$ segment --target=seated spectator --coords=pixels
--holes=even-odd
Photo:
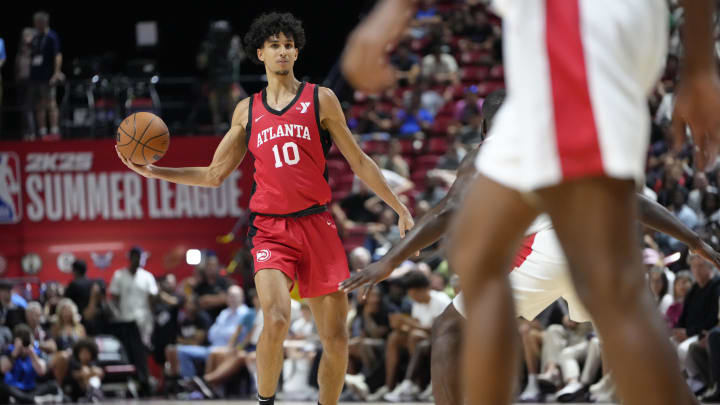
[[[178,314],[177,329],[177,334],[174,338],[176,345],[204,346],[207,342],[207,332],[211,325],[209,316],[205,311],[200,310],[195,296],[191,296],[184,300],[182,311]],[[169,352],[177,349],[172,345],[168,345],[165,349],[165,359],[170,358]]]
[[[366,380],[368,380],[381,369],[383,364],[381,360],[383,346],[390,331],[389,310],[384,304],[380,287],[373,286],[366,299],[359,302],[356,315],[351,324],[351,338],[349,342],[349,361],[348,374],[346,378],[346,385],[362,400],[366,400],[370,390]]]
[[[452,98],[452,93],[449,89],[445,97],[431,87],[431,80],[428,78],[422,78],[419,82],[417,88],[413,91],[407,92],[404,95],[405,99],[403,100],[406,105],[410,103],[414,91],[416,91],[420,93],[420,105],[421,109],[427,110],[431,116],[435,117],[437,113],[444,105],[446,101]]]
[[[444,51],[444,47],[439,44],[435,44],[432,48],[430,54],[426,55],[422,60],[422,76],[431,80],[435,83],[446,85],[453,85],[459,83],[459,70],[458,65],[454,57]]]
[[[720,277],[716,276],[716,271],[710,262],[695,254],[690,254],[687,260],[695,279],[695,283],[690,290],[685,298],[682,313],[676,327],[673,331],[673,339],[676,344],[680,363],[684,368],[687,364],[687,355],[690,345],[698,341],[701,334],[710,330],[718,324],[718,301],[720,297]],[[692,390],[698,392],[703,388],[703,384],[691,374],[693,370],[689,369],[688,382]]]
[[[661,314],[665,314],[673,302],[673,298],[671,294],[669,294],[669,282],[665,272],[664,268],[658,266],[654,266],[649,273],[649,283],[651,292]]]
[[[51,336],[56,343],[57,351],[52,358],[52,370],[58,383],[64,381],[67,374],[69,364],[72,353],[72,348],[77,341],[86,337],[86,330],[80,322],[80,316],[73,301],[67,298],[64,298],[59,301],[51,327]]]
[[[429,338],[434,319],[442,313],[445,308],[452,301],[446,294],[430,289],[430,281],[421,271],[411,271],[402,279],[412,302],[411,316],[400,314],[394,314],[390,316],[390,322],[393,330],[388,338],[386,352],[386,384],[373,395],[377,396],[380,392],[387,392],[382,397],[386,400],[393,402],[408,399],[412,400],[421,394],[419,385],[414,379],[419,369],[422,365],[421,361],[423,357],[428,355],[430,345]],[[401,350],[408,350],[410,359],[404,379],[401,384],[395,386],[398,362]]]
[[[557,300],[536,316],[534,320],[530,321],[520,318],[518,320],[518,327],[521,338],[524,357],[523,358],[527,372],[527,385],[519,397],[521,402],[541,402],[543,398],[538,382],[538,374],[539,370],[544,370],[546,366],[542,361],[547,361],[547,359],[541,357],[544,332],[551,324],[561,322],[563,317],[567,314],[567,307],[562,300]]]
[[[98,347],[94,340],[88,338],[84,338],[77,341],[73,347],[72,352],[72,357],[70,361],[71,391],[71,396],[74,401],[81,399],[85,399],[89,402],[98,402],[102,400],[104,396],[101,389],[101,383],[104,376],[104,371],[97,365],[98,353]]]
[[[694,210],[697,214],[701,214],[701,206],[702,198],[706,192],[717,193],[717,188],[709,185],[707,177],[703,171],[697,171],[693,176],[692,190],[688,193],[688,206]]]
[[[84,311],[89,302],[92,289],[93,281],[88,279],[86,276],[87,268],[86,263],[82,260],[75,260],[72,265],[72,271],[74,278],[67,287],[65,291],[65,297],[71,299],[76,305],[80,314]]]
[[[420,103],[422,94],[418,91],[413,91],[410,101],[406,104],[407,108],[397,110],[395,116],[394,127],[398,129],[399,136],[405,138],[424,133],[430,129],[434,121],[432,114],[427,110],[422,108]]]
[[[169,362],[169,370],[171,376],[179,375],[187,380],[199,375],[196,370],[195,362],[203,361],[207,359],[206,370],[212,370],[215,366],[215,361],[219,360],[222,354],[226,354],[234,349],[237,342],[242,340],[252,327],[255,313],[243,303],[243,293],[241,288],[237,286],[232,286],[228,289],[227,298],[227,308],[223,310],[208,331],[209,346],[199,345],[179,345],[168,350],[166,354]],[[212,352],[217,354],[211,356]]]
[[[420,66],[418,57],[411,52],[408,45],[405,43],[401,43],[390,58],[390,63],[395,67],[397,74],[398,86],[403,87],[414,85],[420,73]]]
[[[41,296],[41,303],[43,304],[44,318],[49,319],[56,313],[57,305],[63,297],[64,293],[64,289],[62,285],[58,283],[53,281],[54,282],[47,282],[45,292]]]
[[[678,273],[673,284],[673,302],[664,314],[668,325],[671,330],[676,327],[683,311],[684,300],[694,283],[694,279],[690,271],[685,270]]]
[[[26,322],[25,321],[25,311],[21,308],[12,303],[11,293],[12,293],[13,284],[4,280],[0,280],[0,324],[12,331],[16,325]]]
[[[91,336],[102,334],[107,332],[107,326],[114,316],[111,308],[106,296],[105,291],[104,283],[97,282],[92,284],[90,298],[88,304],[82,314],[82,322],[86,329],[86,333]]]
[[[378,166],[382,169],[390,170],[406,178],[410,178],[410,169],[408,164],[401,154],[402,150],[402,145],[398,139],[392,139],[389,145],[389,149],[387,154],[378,159]]]
[[[27,324],[31,331],[36,342],[38,342],[38,346],[42,353],[49,359],[48,368],[52,371],[56,381],[62,381],[67,369],[67,360],[68,358],[64,352],[58,352],[56,343],[49,332],[45,327],[43,320],[42,306],[36,301],[30,301],[26,308],[26,316]]]
[[[556,397],[559,402],[572,402],[579,398],[587,391],[591,384],[597,380],[597,375],[601,368],[601,360],[600,341],[598,337],[594,336],[592,337],[588,336],[586,340],[573,346],[567,347],[561,351],[559,356],[563,379],[565,385],[561,390],[557,392]],[[580,361],[584,360],[581,375]]]
[[[705,227],[713,227],[717,228],[720,221],[720,197],[717,192],[707,191],[702,194],[701,204],[701,208],[698,219],[698,226]]]
[[[358,118],[354,133],[364,134],[378,132],[389,132],[393,130],[393,123],[391,115],[388,112],[378,108],[378,101],[376,97],[369,97],[367,107]]]
[[[32,332],[26,324],[17,324],[13,331],[13,344],[9,345],[0,358],[0,370],[4,375],[4,383],[0,390],[0,402],[10,403],[9,398],[13,398],[17,403],[28,404],[39,403],[41,399],[46,400],[54,400],[54,402],[63,402],[62,393],[54,381],[39,384],[38,379],[47,373],[47,365],[43,354],[40,350],[38,344],[33,337]],[[44,397],[49,395],[50,398]]]
[[[180,310],[183,305],[182,298],[176,291],[176,277],[172,274],[167,274],[158,280],[159,287],[158,300],[155,302],[154,313],[155,311],[153,332],[151,340],[153,351],[153,356],[157,364],[165,364],[166,360],[165,355],[165,351],[168,345],[175,344],[179,329],[178,322],[178,317]],[[189,296],[188,300],[196,300],[194,296]],[[210,321],[208,321],[204,329],[210,326]]]
[[[205,383],[212,392],[219,393],[218,397],[224,397],[222,384],[238,372],[244,366],[249,366],[254,365],[255,359],[255,353],[260,334],[263,327],[263,318],[257,293],[252,289],[248,295],[250,296],[253,306],[256,310],[256,313],[252,328],[245,336],[242,342],[238,344],[235,351],[230,353],[218,361],[214,362],[214,367],[207,370],[200,383]]]
[[[578,323],[571,320],[567,314],[562,318],[562,325],[556,324],[550,325],[543,334],[542,352],[543,362],[543,369],[541,374],[537,378],[539,384],[548,387],[553,391],[561,388],[563,382],[561,372],[562,360],[560,354],[566,348],[586,344],[588,340],[588,336],[592,333],[592,325],[589,323]]]
[[[479,89],[477,85],[472,85],[465,88],[463,99],[456,101],[454,108],[454,116],[456,120],[466,125],[470,123],[473,117],[481,115],[483,100],[479,96]]]
[[[365,245],[372,254],[374,260],[379,260],[400,238],[400,234],[397,225],[397,215],[391,208],[385,208],[382,212],[379,223],[381,226],[375,227],[369,231],[365,244]]]
[[[226,294],[228,289],[232,283],[225,277],[220,274],[221,267],[217,255],[213,252],[206,252],[204,256],[204,266],[201,262],[201,278],[199,282],[194,288],[194,293],[198,298],[199,308],[205,311],[210,315],[211,321],[214,321],[220,313],[226,306],[227,297]]]

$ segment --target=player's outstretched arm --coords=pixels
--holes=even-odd
[[[684,0],[682,4],[685,12],[685,21],[683,34],[685,50],[673,114],[672,130],[676,151],[684,144],[686,137],[686,127],[690,128],[695,148],[695,165],[702,170],[710,169],[714,166],[720,147],[720,114],[716,113],[720,110],[720,84],[714,50],[715,37],[713,32],[716,4],[715,0]]]
[[[351,34],[342,57],[342,71],[349,82],[357,89],[372,92],[378,92],[390,86],[396,81],[397,73],[389,63],[387,54],[389,49],[405,30],[415,10],[415,2],[411,0],[381,0],[372,11]]]
[[[338,148],[350,165],[353,172],[363,181],[386,203],[399,215],[398,225],[401,236],[405,237],[405,232],[414,226],[414,222],[407,208],[390,188],[380,170],[373,160],[364,153],[353,137],[346,123],[345,117],[340,104],[334,93],[329,88],[319,87],[320,121],[321,125],[329,131]]]
[[[664,207],[651,199],[640,194],[637,194],[640,222],[653,229],[671,236],[684,243],[694,252],[700,255],[714,264],[715,266],[720,267],[720,253],[716,252],[711,246],[704,241],[692,230],[686,226],[676,217]]]
[[[344,292],[348,292],[365,285],[363,296],[367,295],[373,285],[389,277],[393,270],[414,253],[426,247],[440,239],[447,231],[453,216],[459,207],[469,186],[475,178],[476,172],[474,162],[479,149],[477,147],[464,158],[458,170],[457,178],[443,199],[422,217],[410,232],[394,246],[390,250],[382,259],[357,272],[340,284],[339,288]]]
[[[188,167],[174,168],[151,165],[142,166],[137,165],[124,158],[118,151],[118,156],[124,164],[132,170],[148,178],[157,178],[175,183],[208,187],[219,187],[222,183],[237,167],[244,157],[247,150],[245,139],[246,135],[245,128],[247,123],[249,99],[243,99],[237,106],[234,112],[230,128],[216,149],[212,161],[208,167]]]

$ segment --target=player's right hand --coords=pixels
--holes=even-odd
[[[395,268],[382,259],[370,264],[364,269],[360,269],[357,271],[349,278],[339,284],[339,290],[348,293],[365,285],[361,297],[365,300],[373,286],[389,277]]]
[[[115,146],[116,152],[120,160],[129,168],[135,172],[143,176],[148,178],[152,178],[152,173],[151,169],[152,165],[138,165],[125,158],[118,150],[117,146]]]
[[[720,148],[720,101],[720,79],[714,70],[706,73],[688,73],[686,78],[682,78],[677,93],[671,129],[674,140],[674,148],[677,152],[685,143],[686,125],[690,128],[695,147],[695,164],[698,169],[703,170],[711,169],[715,162]]]

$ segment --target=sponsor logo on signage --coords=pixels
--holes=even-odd
[[[94,265],[99,269],[104,270],[110,267],[112,260],[114,256],[114,252],[109,251],[105,253],[100,253],[92,252],[90,255]]]
[[[75,256],[71,253],[67,252],[63,252],[58,255],[57,260],[57,266],[59,270],[65,273],[70,273],[72,270],[72,263],[76,260]]]
[[[2,152],[0,155],[0,224],[11,224],[20,222],[22,215],[22,199],[20,169],[20,160],[17,154],[13,152]]]
[[[38,254],[34,253],[30,253],[23,256],[21,260],[21,266],[24,273],[29,275],[33,275],[37,274],[40,270],[42,266],[42,260]]]

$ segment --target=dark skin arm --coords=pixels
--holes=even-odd
[[[426,214],[420,220],[410,232],[380,260],[369,265],[366,269],[357,272],[351,277],[340,284],[340,289],[346,292],[352,291],[366,283],[369,283],[363,293],[364,298],[373,285],[387,278],[399,264],[414,253],[425,247],[430,245],[442,237],[448,229],[452,216],[459,206],[469,185],[477,173],[474,167],[474,162],[479,149],[475,148],[464,158],[458,170],[458,177],[444,198]]]
[[[357,272],[339,285],[342,291],[348,292],[367,284],[363,292],[364,297],[370,288],[388,277],[396,267],[415,252],[433,243],[442,237],[448,229],[453,215],[463,198],[468,185],[472,182],[476,175],[474,164],[477,148],[466,156],[458,170],[458,176],[445,197],[425,215],[421,218],[411,232],[395,246],[380,260],[369,265],[366,269]],[[674,237],[686,244],[694,251],[715,264],[720,266],[720,253],[716,252],[706,243],[701,240],[695,232],[688,228],[666,209],[648,198],[637,194],[640,214],[640,221],[646,226]]]
[[[716,266],[720,266],[720,253],[714,251],[712,247],[701,239],[698,235],[686,226],[668,210],[656,202],[638,193],[637,197],[639,206],[639,219],[642,224],[648,227],[673,237],[687,245],[691,250],[711,262]]]

